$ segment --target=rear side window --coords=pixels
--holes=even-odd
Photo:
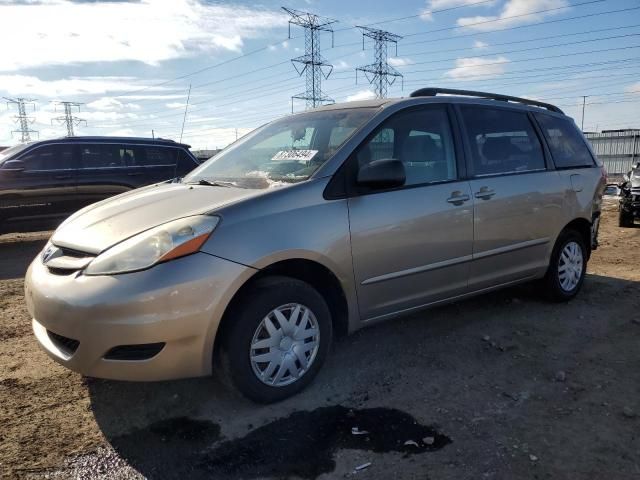
[[[142,162],[139,162],[138,165],[151,166],[162,166],[175,165],[177,160],[177,152],[174,148],[152,147],[144,147],[145,154],[142,159]]]
[[[20,160],[24,162],[26,171],[58,170],[73,169],[73,146],[69,145],[49,145],[37,148],[20,157]]]
[[[580,134],[575,124],[570,120],[543,114],[535,114],[536,118],[540,125],[550,149],[556,168],[574,168],[590,166],[594,166],[594,161],[584,139]]]
[[[80,145],[81,153],[81,167],[85,169],[106,168],[122,167],[126,166],[125,160],[121,155],[121,149],[118,145],[106,144],[95,144],[93,145],[87,144]]]
[[[473,167],[475,175],[485,175],[526,172],[544,169],[545,165],[542,147],[533,127],[526,113],[501,109],[496,109],[480,107],[461,107],[462,113],[468,136],[468,142],[472,152]]]

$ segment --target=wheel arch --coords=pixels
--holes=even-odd
[[[587,249],[587,260],[589,259],[592,251],[591,244],[591,235],[592,223],[588,220],[584,218],[576,218],[571,221],[561,230],[556,238],[556,242],[562,232],[569,230],[576,231],[581,237]]]
[[[275,262],[259,270],[247,280],[236,292],[228,304],[222,317],[214,340],[213,355],[220,351],[225,339],[227,328],[231,324],[233,313],[242,303],[247,294],[255,283],[272,276],[284,276],[304,281],[313,287],[324,297],[331,314],[333,331],[339,336],[345,336],[350,332],[349,316],[349,305],[345,291],[337,276],[326,266],[316,261],[302,258],[293,258]]]

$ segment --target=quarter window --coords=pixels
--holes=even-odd
[[[594,161],[588,148],[584,140],[580,134],[576,126],[572,121],[544,114],[536,114],[536,117],[541,127],[548,144],[556,167],[559,168],[572,168],[590,166],[594,166]]]
[[[162,166],[175,165],[177,159],[176,150],[172,148],[144,147],[144,152],[145,150],[144,163],[140,163],[138,164],[149,166]]]
[[[70,145],[50,145],[34,149],[20,158],[25,164],[25,171],[60,170],[73,169],[73,147]]]
[[[467,132],[469,145],[471,149],[474,171],[474,175],[486,175],[523,172],[545,169],[544,155],[541,144],[526,113],[508,110],[477,107],[462,107],[461,109]]]
[[[457,178],[455,156],[448,114],[444,108],[435,107],[401,112],[388,119],[368,141],[358,149],[357,157],[359,166],[369,163],[376,160],[393,158],[398,159],[404,164],[407,179],[405,185],[414,185],[453,180]]]

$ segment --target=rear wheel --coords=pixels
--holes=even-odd
[[[621,209],[619,212],[619,225],[620,227],[629,228],[634,226],[634,219],[633,215],[630,214]]]
[[[543,289],[546,297],[553,301],[567,301],[576,296],[582,286],[586,272],[587,256],[587,248],[581,235],[573,230],[565,230],[560,235],[553,250],[549,267],[542,283]]]
[[[239,306],[228,320],[232,323],[228,329],[224,350],[231,380],[241,393],[256,402],[269,403],[284,399],[300,391],[311,382],[321,367],[328,352],[332,337],[331,315],[323,297],[307,283],[289,277],[271,277],[259,280],[243,298]]]

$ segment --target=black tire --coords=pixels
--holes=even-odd
[[[332,321],[329,309],[323,297],[310,285],[300,280],[281,276],[274,276],[258,280],[236,305],[232,313],[227,320],[231,322],[226,331],[223,350],[224,359],[230,380],[243,395],[258,403],[270,403],[280,401],[297,393],[306,387],[318,373],[328,353],[332,340]],[[281,386],[268,385],[259,379],[250,359],[252,342],[259,326],[265,317],[276,308],[290,304],[300,304],[309,309],[315,318],[320,335],[315,357],[307,369],[298,379],[287,385]],[[299,361],[295,360],[297,367],[302,366]]]
[[[630,214],[621,209],[619,212],[619,227],[628,228],[630,228],[634,226],[634,217]]]
[[[547,272],[541,283],[542,290],[544,295],[548,300],[556,302],[565,302],[575,297],[580,290],[584,281],[588,257],[588,251],[583,238],[577,231],[568,229],[561,232],[554,247]],[[582,267],[579,280],[575,286],[567,291],[561,284],[559,271],[561,254],[571,242],[575,242],[580,248],[582,259]]]

